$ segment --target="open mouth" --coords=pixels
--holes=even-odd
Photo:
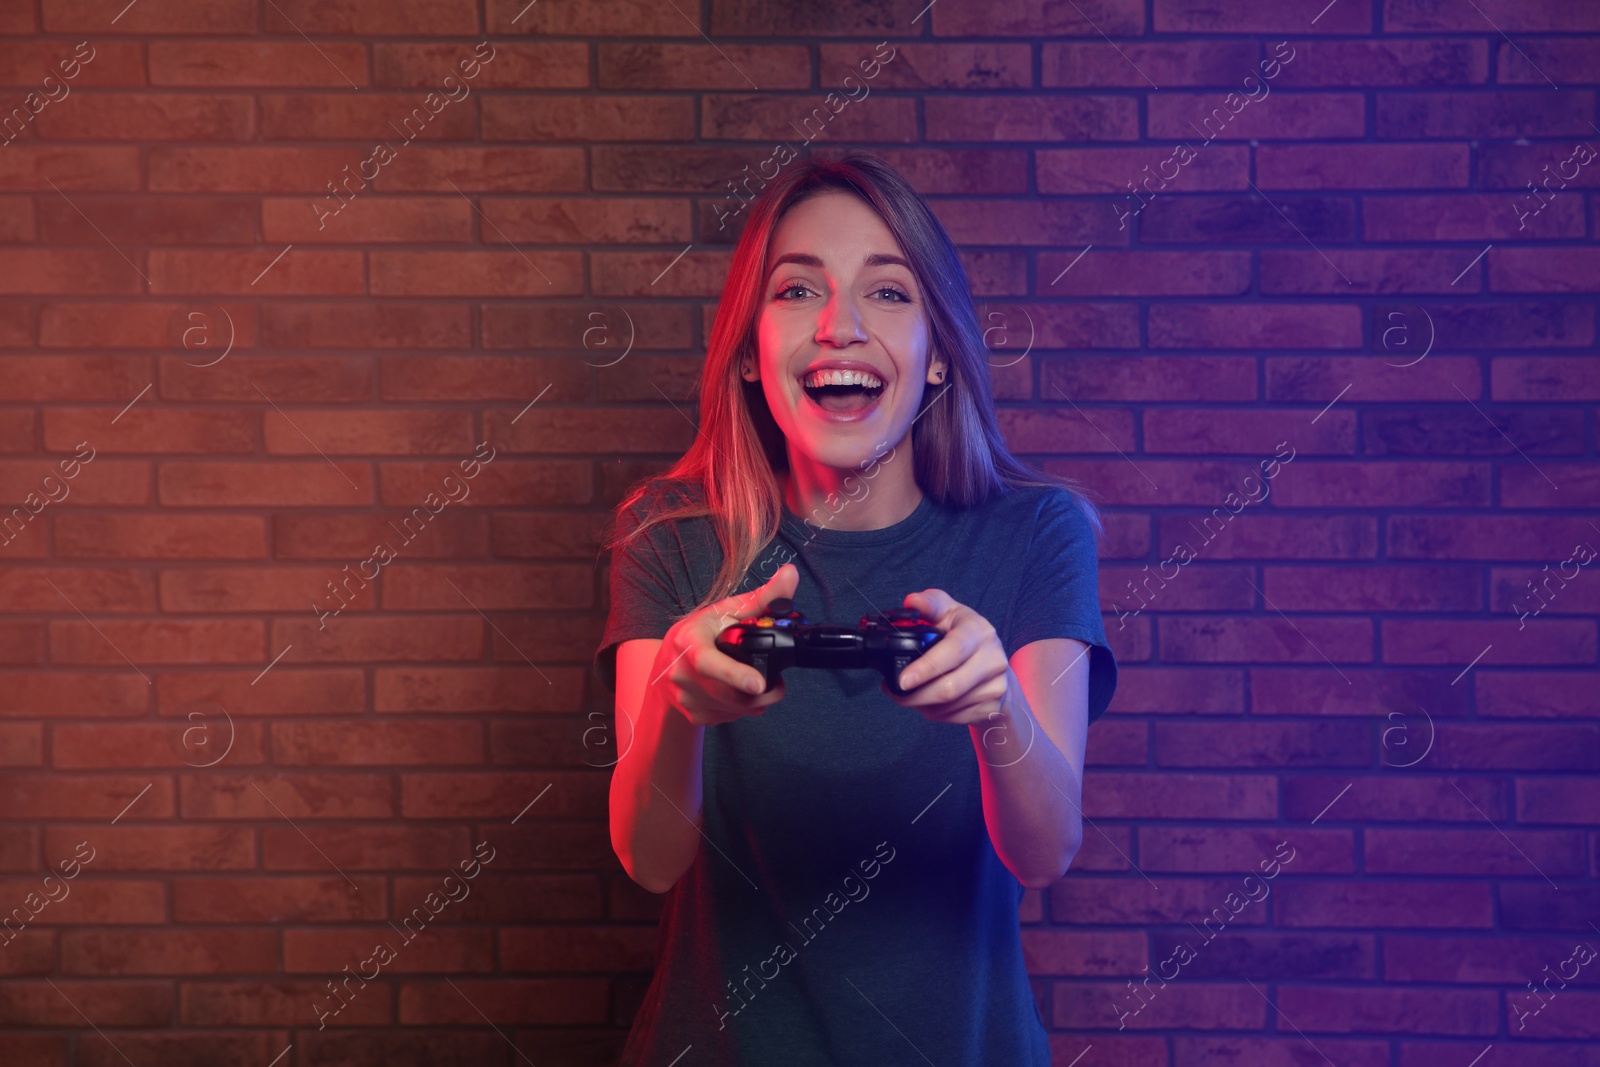
[[[807,395],[818,407],[830,413],[845,414],[864,411],[873,405],[882,394],[885,387],[880,380],[858,372],[847,374],[820,372],[802,379],[802,385]]]

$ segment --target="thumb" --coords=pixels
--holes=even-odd
[[[792,563],[785,563],[763,585],[744,593],[731,596],[717,603],[718,613],[731,618],[745,618],[759,615],[773,600],[786,597],[792,598],[798,586],[798,568]]]

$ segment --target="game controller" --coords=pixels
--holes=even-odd
[[[877,615],[863,616],[857,627],[809,623],[788,598],[775,598],[761,615],[741,621],[724,629],[714,642],[719,651],[757,670],[765,680],[765,693],[774,689],[782,671],[790,667],[838,669],[872,668],[880,671],[892,693],[905,695],[898,682],[900,673],[944,635],[913,608],[899,608]]]

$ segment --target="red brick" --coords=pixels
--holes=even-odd
[[[1259,1029],[1266,1026],[1269,1004],[1246,984],[1185,985],[1172,983],[1161,989],[1153,978],[1152,984],[1159,992],[1145,1001],[1128,989],[1125,983],[1055,982],[1051,1026],[1075,1029],[1124,1028],[1134,1030],[1188,1028],[1198,1026],[1232,1030]]]
[[[465,83],[475,89],[512,89],[521,91],[537,89],[579,89],[589,87],[588,44],[579,41],[567,42],[547,41],[529,42],[494,41],[492,59],[479,66],[477,75]],[[379,42],[372,45],[374,57],[374,83],[382,87],[445,90],[443,79],[453,75],[459,80],[466,69],[460,63],[476,58],[475,50],[463,43]]]
[[[524,242],[543,244],[622,244],[688,242],[691,235],[689,206],[681,201],[662,198],[616,198],[594,199],[529,198],[515,199],[485,198],[479,206],[483,213],[482,235],[485,243]],[[641,308],[635,314],[664,311],[669,309]]]
[[[1125,402],[1177,400],[1200,401],[1254,400],[1256,396],[1256,361],[1240,357],[1181,357],[1142,356],[1110,357],[1076,356],[1069,359],[1043,361],[1041,369],[1041,399],[1061,403],[1066,396],[1074,401],[1116,400]]]
[[[1161,251],[1116,251],[1086,256],[1081,263],[1067,271],[1079,254],[1044,251],[1038,255],[1038,289],[1053,296],[1240,296],[1250,289],[1250,256],[1245,253],[1214,253],[1202,262],[1190,254]]]
[[[423,566],[395,563],[387,569],[384,587],[384,608],[398,610],[453,609],[465,601],[484,611],[507,610],[579,610],[593,606],[593,568],[585,565],[511,565],[503,563],[479,567],[453,566]]]
[[[43,767],[43,733],[42,724],[16,723],[0,723],[0,766],[13,767]]]
[[[223,141],[252,139],[255,133],[253,100],[248,96],[118,92],[85,94],[91,98],[74,108],[46,108],[34,122],[40,137],[47,140],[137,140],[141,141],[188,140]]]
[[[202,48],[186,42],[156,40],[149,43],[149,63],[151,84],[209,87],[348,87],[352,82],[359,87],[369,84],[365,45],[353,42],[290,40],[270,41],[248,40],[207,42]]]
[[[758,72],[763,91],[811,88],[811,63],[809,49],[802,45],[681,44],[673,43],[599,43],[598,48],[598,87],[602,89],[725,90],[745,90],[750,84],[739,70]],[[823,45],[824,66],[828,65],[831,46]],[[838,77],[824,74],[824,84],[837,84]],[[858,50],[849,51],[849,62],[853,68]]]
[[[1036,142],[1069,141],[1127,141],[1139,138],[1136,101],[1125,97],[1038,97],[934,96],[924,98],[926,128],[928,141],[1013,141]]]
[[[1390,32],[1462,31],[1479,32],[1487,19],[1502,32],[1537,32],[1548,31],[1569,32],[1600,30],[1600,11],[1574,7],[1559,0],[1479,0],[1479,10],[1465,11],[1441,6],[1428,0],[1389,0],[1385,14],[1385,28]]]
[[[1516,197],[1512,192],[1475,194],[1369,197],[1364,200],[1364,237],[1374,241],[1458,241],[1581,238],[1585,233],[1582,201],[1575,197],[1557,197],[1532,221],[1523,226],[1515,209]]]
[[[437,111],[416,94],[369,92],[357,96],[349,92],[340,93],[263,94],[257,97],[262,140],[344,140],[362,143],[386,141],[399,151],[411,140],[468,140],[474,137],[477,105],[469,99],[450,100]]]
[[[251,0],[189,0],[161,5],[137,4],[120,16],[109,5],[82,0],[41,0],[44,29],[49,32],[88,31],[94,33],[197,35],[227,33],[254,32],[257,28],[257,7]]]
[[[1281,87],[1349,87],[1365,89],[1381,86],[1454,86],[1483,85],[1488,79],[1488,47],[1484,40],[1414,39],[1392,37],[1369,40],[1295,40],[1296,59],[1282,68],[1276,84]]]
[[[1533,778],[1521,778],[1516,781],[1516,819],[1521,823],[1589,826],[1593,821],[1593,813],[1600,802],[1600,785],[1593,776],[1565,777],[1542,776]]]
[[[31,191],[55,194],[58,189],[68,192],[82,190],[131,191],[141,188],[140,148],[134,146],[76,147],[37,145],[8,145],[0,155],[0,187],[12,192]]]
[[[85,612],[149,612],[155,609],[153,580],[149,572],[120,568],[98,568],[77,566],[69,568],[13,568],[0,573],[0,598],[11,611],[53,613],[64,607],[63,595]]]
[[[1518,877],[1541,873],[1546,877],[1581,878],[1585,873],[1583,838],[1577,831],[1537,831],[1513,830],[1514,837],[1494,828],[1452,830],[1433,827],[1423,830],[1372,828],[1364,831],[1364,870],[1374,874],[1426,874]]]
[[[471,506],[482,507],[501,505],[534,506],[584,505],[592,501],[591,464],[586,461],[566,460],[519,461],[501,457],[482,467],[472,485]],[[390,462],[382,465],[380,472],[382,501],[385,506],[412,506],[424,503],[429,494],[441,491],[443,477],[456,473],[456,466]]]
[[[548,796],[531,815],[524,833],[543,835],[549,828],[543,821],[580,816],[600,817],[605,812],[607,781],[586,771],[552,775],[541,771],[537,784],[532,771],[505,772],[401,774],[402,812],[409,818],[513,818],[524,810],[546,784],[555,783]],[[590,829],[573,827],[574,832],[588,833]],[[563,849],[561,856],[570,857],[572,853]],[[514,842],[507,840],[508,851]]]
[[[1351,781],[1347,773],[1340,776],[1297,776],[1283,780],[1283,817],[1296,821],[1325,817],[1328,824],[1363,822],[1441,823],[1448,822],[1481,824],[1485,818],[1501,823],[1510,816],[1504,782],[1500,777],[1440,776],[1408,775],[1402,770],[1367,776],[1359,787],[1344,791]]]
[[[500,400],[517,402],[518,410],[542,395],[546,386],[552,387],[546,398],[552,402],[589,396],[591,374],[579,362],[564,358],[535,359],[506,356],[456,356],[448,357],[385,357],[381,363],[381,395],[384,400],[425,400],[435,403],[448,400]]]
[[[1140,36],[1146,31],[1145,5],[1137,0],[1110,0],[1094,7],[1092,16],[1078,8],[1062,8],[1045,0],[1024,0],[987,9],[964,8],[958,5],[940,10],[936,7],[929,12],[936,36],[1099,37],[1103,35]]]
[[[496,1025],[597,1025],[607,1020],[610,982],[600,979],[573,978],[551,979],[519,979],[500,978],[453,982],[455,989],[442,983],[413,981],[402,984],[399,995],[399,1019],[403,1025],[479,1025],[486,1019]]]
[[[1132,714],[1157,713],[1161,714],[1224,713],[1243,711],[1243,672],[1221,668],[1195,668],[1183,666],[1164,666],[1157,668],[1130,667],[1120,672],[1116,703],[1118,710]]]
[[[603,141],[688,141],[694,138],[694,101],[687,97],[603,95],[597,96],[485,97],[482,106],[483,140],[527,142],[556,141],[598,142]],[[714,106],[709,99],[702,106],[709,109]]]
[[[452,193],[448,198],[413,197],[399,198],[364,195],[354,198],[334,214],[325,196],[302,199],[265,199],[261,205],[262,231],[267,240],[300,243],[463,243],[472,237],[473,205]]]
[[[1213,1037],[1173,1037],[1172,1042],[1176,1057],[1173,1062],[1184,1067],[1220,1062],[1255,1063],[1286,1067],[1302,1054],[1308,1039],[1286,1032],[1284,1037],[1255,1037],[1228,1035]],[[1390,1061],[1389,1043],[1375,1039],[1354,1040],[1318,1035],[1314,1046],[1327,1055],[1337,1055],[1339,1063],[1354,1067],[1387,1067]],[[1403,1060],[1407,1067],[1417,1067],[1409,1060]],[[1156,1038],[1161,1044],[1165,1055],[1165,1040]],[[1304,943],[1307,939],[1301,938],[1296,943]]]
[[[462,411],[415,412],[411,411],[329,411],[285,408],[287,419],[268,415],[264,424],[266,449],[269,453],[291,455],[418,455],[439,454],[468,456],[473,451],[470,413]]]
[[[1490,990],[1424,990],[1321,987],[1314,989],[1286,985],[1280,989],[1278,1004],[1285,1017],[1297,1020],[1297,1025],[1309,1031],[1448,1034],[1457,1036],[1497,1034],[1498,992]]]
[[[281,559],[322,559],[346,562],[365,558],[379,541],[406,536],[401,522],[408,516],[401,514],[392,518],[362,515],[285,515],[276,516],[274,522],[274,554]],[[485,556],[488,547],[487,524],[483,515],[444,512],[429,519],[425,527],[414,517],[411,528],[413,539],[403,546],[406,558],[471,558]]]
[[[497,667],[381,668],[375,672],[375,710],[382,712],[546,712],[563,710],[576,694],[570,686],[557,686],[554,679],[547,683],[529,668],[506,665]]]
[[[1355,306],[1266,304],[1244,307],[1234,304],[1184,304],[1151,307],[1149,324],[1150,342],[1152,348],[1230,347],[1235,348],[1351,348],[1360,345],[1361,315]]]
[[[1591,462],[1562,463],[1545,460],[1538,464],[1543,475],[1551,479],[1549,483],[1540,478],[1537,484],[1516,484],[1505,470],[1500,473],[1500,501],[1504,508],[1570,508],[1573,495],[1581,499],[1589,499],[1600,485],[1600,468]]]
[[[917,191],[924,195],[962,194],[978,196],[1000,196],[1028,191],[1028,159],[1025,151],[998,148],[966,149],[932,145],[919,145],[911,149],[884,148],[875,152],[902,174]],[[734,176],[735,171],[721,177],[724,181]],[[815,154],[826,155],[828,150],[824,149]]]
[[[343,169],[348,166],[353,174],[372,151],[371,146],[331,148],[299,148],[279,146],[194,147],[157,145],[149,150],[149,190],[159,192],[265,193],[281,195],[299,192],[326,194],[328,184],[342,178]]]
[[[535,250],[530,252],[514,251],[437,252],[375,251],[369,253],[372,295],[379,296],[456,296],[527,297],[574,296],[583,292],[582,253]]]
[[[1236,871],[1257,875],[1270,871],[1277,847],[1287,838],[1293,841],[1293,858],[1279,867],[1279,872],[1308,873],[1352,873],[1355,869],[1355,843],[1352,831],[1295,827],[1292,832],[1273,827],[1261,829],[1151,826],[1139,829],[1139,852],[1143,869],[1153,872],[1200,873],[1226,874]],[[1160,728],[1176,728],[1187,724],[1163,723]]]
[[[1528,718],[1588,718],[1593,716],[1591,675],[1584,671],[1499,672],[1491,670],[1474,670],[1473,680],[1481,715],[1485,717]]]
[[[1288,767],[1369,767],[1373,756],[1372,734],[1366,723],[1318,722],[1160,722],[1155,727],[1155,760],[1159,766],[1232,768],[1281,766]]]
[[[1553,80],[1560,84],[1589,81],[1593,72],[1600,63],[1600,42],[1592,38],[1558,38],[1532,39],[1524,37],[1514,42],[1508,40],[1496,42],[1498,80],[1502,83],[1513,83],[1547,85]],[[1565,12],[1562,18],[1569,19],[1577,13]]]
[[[130,717],[141,715],[149,710],[150,688],[143,679],[129,672],[118,674],[101,674],[8,670],[6,700],[0,707],[0,715],[43,718]]]
[[[257,437],[254,425],[228,412],[165,409],[139,405],[120,415],[118,408],[56,408],[45,411],[44,432],[45,448],[70,452],[78,441],[95,440],[98,453],[247,453],[255,451]]]
[[[424,766],[483,763],[484,755],[483,733],[479,724],[454,720],[431,721],[411,720],[403,722],[341,723],[276,723],[273,727],[272,742],[275,762],[284,765],[341,766],[379,765],[384,766]]]
[[[312,357],[234,357],[201,369],[176,358],[162,360],[160,390],[164,399],[194,401],[244,401],[254,404],[267,404],[263,394],[274,403],[334,402],[370,399],[373,387],[373,367],[369,359],[323,355]]]
[[[1581,137],[1589,130],[1585,117],[1594,113],[1596,93],[1562,90],[1552,98],[1548,93],[1536,90],[1479,91],[1471,94],[1449,93],[1377,93],[1375,134],[1381,138],[1488,138],[1573,135]]]
[[[170,819],[174,816],[176,790],[170,778],[146,774],[118,776],[99,774],[74,775],[55,771],[45,775],[13,773],[8,775],[7,816],[16,820],[77,818],[109,821],[117,817],[133,820]],[[123,922],[160,922],[164,917],[160,904],[162,898],[159,886],[154,883],[136,883],[140,890],[136,899],[130,899],[120,914],[132,915]],[[110,884],[99,883],[108,900],[114,897]],[[76,922],[93,921],[91,917],[79,913]]]
[[[275,822],[281,819],[382,819],[394,817],[392,777],[380,774],[277,774],[268,775],[186,776],[182,781],[182,817],[189,820],[240,819]],[[239,922],[262,921],[259,915],[240,915]],[[199,917],[192,921],[222,922],[218,916]],[[263,906],[272,907],[271,893],[264,890]],[[207,894],[199,891],[195,899],[197,906]],[[348,891],[348,886],[335,876],[332,880]],[[366,901],[373,898],[371,891],[361,894]]]
[[[98,976],[220,974],[272,971],[277,965],[277,932],[268,930],[215,929],[208,930],[170,929],[146,931],[120,930],[68,930],[62,934],[62,965],[64,974]]]
[[[1295,463],[1298,477],[1277,483],[1279,506],[1292,507],[1467,506],[1486,507],[1489,503],[1489,470],[1486,464],[1418,461],[1391,461],[1379,463],[1333,463],[1308,460]]]
[[[1085,793],[1085,814],[1093,818],[1171,818],[1179,812],[1184,818],[1230,820],[1274,817],[1277,809],[1277,778],[1260,775],[1237,775],[1231,776],[1179,773],[1108,772],[1098,775],[1094,790]]]
[[[1250,160],[1249,149],[1244,146],[1223,146],[1197,155],[1169,182],[1161,176],[1164,162],[1172,158],[1172,150],[1167,147],[1040,149],[1035,153],[1039,191],[1043,193],[1132,195],[1131,189],[1149,189],[1159,193],[1171,190],[1189,192],[1248,189]],[[1109,210],[1118,219],[1135,205],[1119,202]]]
[[[1078,411],[1066,409],[1026,409],[1004,408],[997,412],[999,426],[1010,448],[1018,453],[1103,452],[1132,449],[1134,437],[1131,412],[1120,412],[1097,409],[1091,421]]]
[[[1128,244],[1127,230],[1119,238],[1115,214],[1103,206],[1069,201],[1014,201],[966,199],[939,201],[931,205],[955,242],[996,245],[1077,245],[1092,243],[1099,247]]]
[[[1446,293],[1478,292],[1481,281],[1481,267],[1475,264],[1463,270],[1460,257],[1441,250],[1358,250],[1330,249],[1325,252],[1309,249],[1263,249],[1260,253],[1261,294],[1275,294]],[[1410,362],[1402,357],[1393,362]]]
[[[340,975],[346,965],[354,972],[361,969],[357,962],[370,958],[379,945],[388,945],[395,957],[382,968],[386,974],[423,973],[483,974],[495,968],[495,932],[489,929],[429,928],[409,942],[391,926],[382,923],[368,928],[299,930],[285,930],[284,969],[287,973],[311,973],[319,975]],[[459,1054],[458,1046],[442,1053],[447,1056]]]
[[[258,667],[239,671],[221,670],[202,673],[156,673],[153,678],[162,714],[187,718],[195,709],[214,717],[223,700],[227,702],[226,711],[233,716],[342,715],[357,714],[366,708],[365,687],[360,669],[307,669],[282,662],[264,675]],[[188,720],[207,724],[209,719]]]
[[[66,514],[55,518],[55,545],[57,554],[64,558],[187,559],[226,558],[263,558],[266,554],[266,524],[259,516],[181,515],[88,515]]]
[[[245,827],[174,826],[144,825],[109,828],[92,824],[88,826],[51,826],[46,833],[46,855],[69,855],[78,841],[89,840],[94,844],[95,856],[91,869],[96,872],[115,871],[161,871],[244,870],[256,867],[256,852],[253,829]]]
[[[586,167],[583,147],[443,147],[423,146],[400,148],[395,159],[383,168],[374,185],[382,192],[505,192],[522,194],[575,192],[583,190]]]
[[[1363,618],[1313,618],[1301,616],[1292,621],[1276,616],[1225,616],[1200,618],[1166,617],[1158,619],[1164,660],[1199,662],[1237,662],[1360,663],[1373,661],[1371,621]]]
[[[1415,188],[1420,189],[1465,188],[1469,180],[1469,150],[1464,144],[1356,144],[1322,145],[1268,144],[1256,148],[1257,182],[1262,189],[1364,189]]]
[[[161,599],[163,608],[170,612],[221,613],[301,612],[307,610],[309,603],[324,596],[324,584],[340,576],[330,568],[278,566],[270,568],[185,568],[164,570],[161,575]],[[347,594],[355,610],[371,610],[376,598],[372,590],[357,590]]]
[[[1292,433],[1288,428],[1303,418],[1301,412],[1290,409],[1153,408],[1145,410],[1142,424],[1144,449],[1148,453],[1179,453],[1183,454],[1226,453],[1260,456],[1264,462],[1279,454],[1278,446],[1292,435],[1294,456],[1310,454],[1354,454],[1356,445],[1356,425],[1354,412],[1330,411],[1307,430],[1299,427]],[[1226,411],[1226,418],[1218,418],[1219,410]]]
[[[40,347],[78,349],[125,348],[186,349],[186,358],[193,364],[209,363],[225,352],[231,339],[235,351],[255,345],[256,315],[255,307],[243,303],[159,302],[146,298],[135,302],[49,303],[41,306],[39,320]],[[118,357],[118,363],[143,376],[131,390],[93,399],[119,399],[118,409],[153,378],[153,368]],[[52,356],[44,366],[67,367],[96,357]],[[132,385],[133,375],[124,374],[118,380]],[[51,377],[79,377],[70,373]]]
[[[271,870],[302,870],[322,872],[326,870],[325,852],[339,855],[341,868],[347,871],[362,870],[389,871],[393,870],[432,871],[440,868],[443,856],[471,856],[470,835],[465,827],[426,828],[413,825],[366,825],[351,827],[321,826],[314,844],[288,824],[265,827],[262,832],[262,867]]]
[[[38,460],[0,461],[0,499],[21,502],[33,491],[44,495],[52,490],[42,484],[45,476],[55,476],[71,495],[62,498],[80,504],[141,504],[149,502],[149,463],[101,458],[79,466],[76,479],[61,480],[63,456],[54,463]],[[18,505],[14,503],[5,512],[8,519]]]
[[[1600,250],[1589,248],[1515,248],[1491,250],[1487,258],[1489,289],[1496,292],[1546,293],[1600,291]]]
[[[70,889],[70,894],[57,904],[70,904],[70,911],[63,907],[45,907],[28,926],[89,926],[114,924],[119,926],[152,925],[166,922],[166,894],[160,881],[134,881],[127,878],[87,878]],[[21,903],[28,893],[39,893],[41,878],[31,877],[24,880],[0,880],[0,889],[13,907],[25,907]]]
[[[57,767],[118,768],[138,766],[172,768],[213,766],[228,758],[230,765],[258,765],[264,762],[264,730],[259,724],[229,723],[220,706],[193,709],[187,721],[161,724],[57,724],[53,733],[53,762]]]
[[[148,259],[152,293],[228,293],[247,295],[301,294],[305,295],[360,294],[364,291],[362,255],[358,252],[286,248],[245,251],[151,250]]]
[[[236,506],[320,506],[371,503],[373,484],[369,464],[349,461],[336,465],[320,459],[313,462],[198,463],[178,461],[163,463],[158,472],[160,502],[166,506],[195,507]]]
[[[255,211],[252,205],[237,201],[184,198],[79,196],[70,203],[60,198],[42,200],[39,207],[39,229],[41,241],[48,244],[98,244],[107,240],[121,247],[129,245],[249,244],[255,240]]]
[[[1242,110],[1235,112],[1228,102],[1230,94],[1206,93],[1165,93],[1149,98],[1148,137],[1187,142],[1197,152],[1214,141],[1269,139],[1298,140],[1333,138],[1359,138],[1365,134],[1365,98],[1359,93],[1273,94],[1253,100],[1244,92],[1237,93]],[[1251,86],[1259,89],[1261,82],[1252,80]]]
[[[134,293],[141,290],[140,269],[137,258],[131,263],[113,250],[85,250],[0,248],[0,295],[19,294],[45,294]]]
[[[1483,653],[1476,663],[1486,666],[1496,664],[1560,664],[1593,663],[1597,651],[1596,628],[1594,621],[1532,619],[1521,635],[1509,620],[1483,621],[1471,619],[1433,621],[1385,620],[1381,623],[1385,663],[1450,663],[1464,666]]]
[[[44,76],[51,75],[58,79],[73,67],[66,62],[76,57],[78,46],[65,44],[59,40],[45,39],[32,41],[14,40],[0,42],[0,85],[31,89],[42,86]],[[145,83],[143,45],[131,42],[93,41],[92,58],[86,63],[79,62],[76,75],[71,78],[69,91],[89,87],[140,86]]]
[[[1186,85],[1234,86],[1257,65],[1259,49],[1253,42],[1204,41],[1188,42],[1174,40],[1152,43],[1095,41],[1043,43],[1041,58],[1041,85],[1048,87],[1087,88],[1123,87],[1144,89],[1153,83],[1162,87]],[[909,52],[911,46],[903,46],[901,52]]]
[[[476,0],[397,0],[376,8],[355,4],[329,4],[308,0],[275,0],[264,13],[264,28],[271,34],[355,34],[389,36],[437,36],[472,35],[480,31]]]
[[[409,661],[472,660],[482,656],[484,623],[480,615],[420,616],[387,615],[370,618],[336,617],[319,630],[318,619],[308,611],[305,620],[295,619],[274,622],[273,642],[296,645],[292,655],[296,662]]]
[[[1337,566],[1263,567],[1262,590],[1268,601],[1282,611],[1373,611],[1381,604],[1382,610],[1400,612],[1480,612],[1483,608],[1474,568],[1459,566],[1400,566],[1387,562],[1383,565],[1367,567]]]
[[[1400,881],[1389,879],[1361,881],[1293,879],[1278,886],[1278,924],[1288,927],[1311,926],[1360,929],[1402,928],[1489,928],[1493,923],[1490,885],[1485,882]]]
[[[310,1029],[321,1021],[314,1007],[322,1004],[325,1014],[336,1000],[326,986],[330,978],[300,981],[188,981],[181,986],[179,1020],[183,1026],[209,1033],[220,1027],[304,1027]],[[393,1026],[390,995],[370,988],[364,996],[352,996],[329,1025],[366,1027]],[[283,885],[277,891],[290,894],[300,887]],[[217,895],[224,896],[227,890],[219,886]],[[277,1042],[279,1053],[287,1041]]]
[[[159,663],[233,663],[258,661],[263,649],[263,625],[255,620],[193,620],[171,619],[136,622],[103,619],[93,624],[86,621],[57,621],[49,624],[53,662],[60,664],[90,664],[126,667],[129,661],[142,667]]]
[[[95,1020],[97,1027],[169,1027],[173,1021],[172,993],[166,987],[146,982],[72,981],[64,980],[49,982],[17,981],[9,982],[8,996],[0,1012],[0,1024],[13,1031],[21,1027],[77,1028],[85,1016]]]

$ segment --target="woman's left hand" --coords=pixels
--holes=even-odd
[[[909,690],[904,696],[894,694],[885,682],[883,690],[897,704],[914,709],[932,721],[966,725],[989,723],[1007,710],[1017,682],[995,628],[986,618],[938,588],[906,595],[903,605],[918,611],[944,633],[942,638],[901,673],[901,685]]]

